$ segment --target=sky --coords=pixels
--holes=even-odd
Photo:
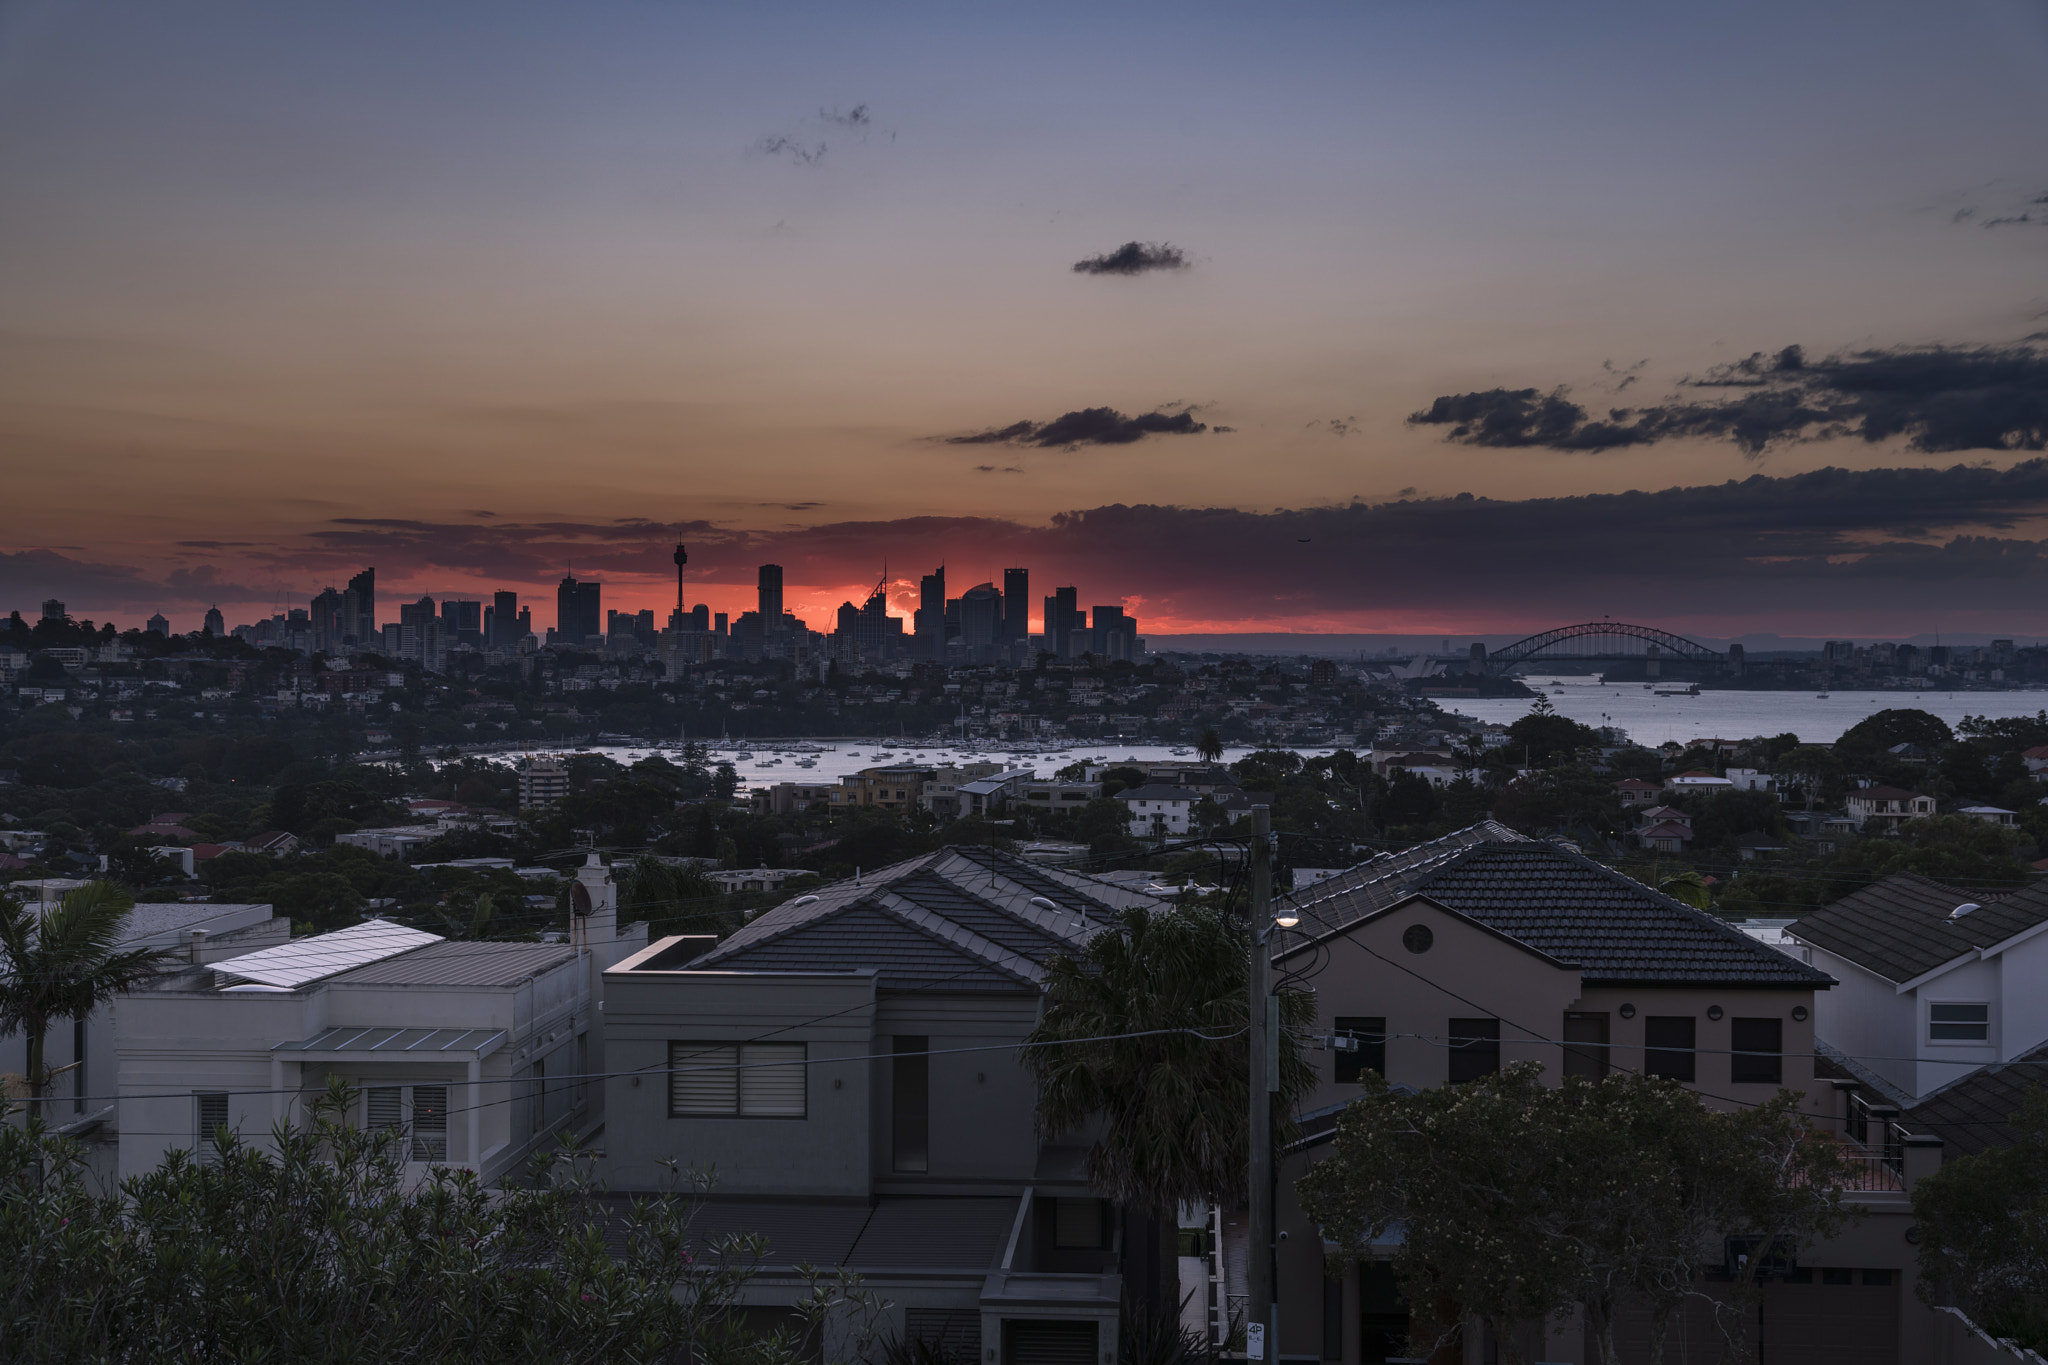
[[[184,630],[217,601],[232,622],[268,615],[374,564],[386,618],[403,599],[517,589],[546,626],[562,573],[603,580],[607,608],[672,607],[674,542],[690,545],[689,601],[750,608],[756,564],[784,565],[789,606],[817,626],[882,582],[907,613],[919,575],[944,562],[953,593],[1025,564],[1036,596],[1065,583],[1161,632],[1508,633],[1609,616],[1718,636],[2048,633],[2048,104],[2048,0],[1681,5],[1437,2],[1246,5],[690,5],[669,0],[287,3],[0,1],[0,610],[62,597],[73,615],[133,625],[159,609]]]

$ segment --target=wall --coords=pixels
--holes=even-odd
[[[1898,996],[1895,983],[1822,948],[1813,947],[1811,965],[1836,978],[1838,984],[1829,991],[1816,993],[1815,1006],[1815,1035],[1843,1052],[1863,1060],[1862,1064],[1905,1092],[1914,1093],[1917,1073],[1913,1062],[1906,1060],[1917,1056],[1917,1033],[1910,998]]]
[[[1038,1149],[1035,1117],[1036,1087],[1014,1047],[1034,1028],[1040,1008],[1038,995],[945,995],[923,992],[883,997],[877,1002],[873,1051],[891,1054],[895,1035],[925,1036],[934,1055],[929,1058],[929,1172],[920,1175],[892,1171],[892,1064],[885,1059],[874,1064],[874,1178],[878,1185],[935,1194],[946,1185],[969,1184],[979,1193],[991,1181],[1020,1187],[1033,1179]]]
[[[693,972],[661,969],[665,939],[604,973],[604,1032],[606,1036],[606,1177],[615,1190],[666,1189],[671,1175],[664,1161],[715,1169],[719,1193],[868,1196],[870,1186],[870,1066],[861,1060],[819,1064],[819,1058],[861,1059],[874,1049],[875,975],[871,970],[840,973]],[[666,1073],[670,1041],[749,1041],[805,1042],[809,1053],[805,1119],[669,1117]]]
[[[1695,1017],[1695,1082],[1689,1086],[1713,1108],[1760,1103],[1775,1096],[1780,1086],[1756,1083],[1736,1084],[1730,1080],[1731,1021],[1738,1017],[1776,1017],[1782,1021],[1782,1085],[1808,1094],[1804,1108],[1813,1113],[1831,1113],[1832,1091],[1825,1081],[1816,1086],[1813,1073],[1814,1007],[1827,992],[1725,988],[1602,987],[1589,988],[1572,1009],[1608,1013],[1613,1067],[1622,1070],[1640,1070],[1644,1063],[1644,1027],[1648,1016],[1689,1015]],[[1620,1018],[1622,1005],[1634,1005],[1634,1019]],[[1805,1021],[1793,1019],[1793,1010],[1804,1006],[1809,1015]],[[1724,1013],[1720,1020],[1709,1019],[1708,1010],[1718,1006]]]
[[[1968,962],[1939,975],[1898,1000],[1895,1007],[1908,1022],[1915,1045],[1906,1055],[1921,1058],[1914,1070],[1914,1094],[1923,1095],[1961,1077],[1983,1065],[2009,1056],[2003,1024],[2004,981],[2012,981],[2021,997],[2038,994],[2040,977],[2016,976],[2002,957]],[[1952,1002],[1989,1003],[1989,1028],[1985,1043],[1936,1042],[1930,1037],[1931,1004]]]

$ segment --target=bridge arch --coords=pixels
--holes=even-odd
[[[1659,657],[1702,664],[1726,665],[1730,656],[1664,629],[1609,620],[1561,626],[1525,638],[1485,656],[1489,669],[1505,669],[1542,660],[1613,661]]]

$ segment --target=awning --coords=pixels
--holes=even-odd
[[[480,1060],[494,1052],[507,1041],[505,1029],[436,1029],[389,1027],[336,1026],[308,1039],[274,1044],[272,1054],[291,1054],[288,1059],[302,1061],[331,1060],[390,1060],[395,1061]]]

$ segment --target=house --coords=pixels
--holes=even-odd
[[[240,840],[240,850],[275,857],[284,857],[296,852],[300,845],[300,840],[296,835],[280,830],[266,830]]]
[[[556,1130],[592,1126],[605,1094],[586,1078],[605,1069],[603,1038],[594,1010],[601,970],[645,945],[645,926],[618,931],[615,887],[593,854],[572,885],[571,943],[451,941],[382,919],[194,964],[122,999],[116,1027],[122,1177],[147,1172],[174,1148],[200,1149],[213,1129],[224,1126],[261,1145],[276,1122],[303,1120],[308,1103],[338,1077],[356,1090],[354,1123],[397,1130],[410,1175],[423,1180],[437,1166],[469,1167],[490,1184],[515,1167]]]
[[[1026,767],[996,773],[961,784],[957,788],[957,818],[989,818],[999,813],[1027,782],[1036,781],[1035,771]]]
[[[1899,788],[1879,785],[1850,791],[1845,800],[1846,811],[1859,832],[1870,832],[1873,825],[1878,833],[1894,832],[1906,821],[1933,815],[1936,810],[1935,798]]]
[[[1079,782],[1040,781],[1035,779],[1017,784],[1016,797],[1031,811],[1047,811],[1070,812],[1078,810],[1102,795],[1102,784],[1098,782]]]
[[[1788,932],[1810,950],[1813,964],[1840,982],[1820,1005],[1816,1031],[1828,1046],[1853,1059],[1850,1071],[1899,1103],[1911,1103],[1980,1066],[2008,1061],[2048,1042],[2048,999],[2038,987],[2048,976],[2048,886],[2038,884],[2000,896],[1962,890],[1914,874],[1894,874],[1799,919]]]
[[[1658,806],[1642,811],[1640,824],[1630,833],[1641,848],[1671,852],[1682,851],[1693,837],[1691,816],[1682,810],[1667,806]]]
[[[1754,862],[1785,851],[1786,845],[1776,836],[1760,831],[1749,831],[1737,836],[1734,842],[1740,861]]]
[[[1804,839],[1814,852],[1834,853],[1845,843],[1857,837],[1859,831],[1856,821],[1846,813],[1838,812],[1789,810],[1784,812],[1782,817],[1792,832]]]
[[[1973,805],[1957,808],[1956,814],[1980,820],[1988,823],[2011,827],[2017,823],[2017,812],[1987,805]]]
[[[1660,802],[1663,789],[1661,784],[1635,778],[1620,780],[1614,787],[1624,808],[1631,809],[1649,806]]]
[[[725,893],[744,892],[778,891],[788,878],[810,875],[805,869],[771,869],[764,866],[751,870],[724,870],[712,871],[707,874]]]
[[[1124,804],[1131,834],[1140,838],[1185,835],[1190,832],[1190,814],[1201,796],[1187,789],[1158,785],[1146,785],[1118,792],[1113,799]]]
[[[1362,1365],[1395,1355],[1409,1315],[1384,1261],[1395,1242],[1356,1249],[1360,1264],[1331,1267],[1321,1235],[1292,1198],[1294,1181],[1327,1152],[1336,1117],[1367,1071],[1415,1088],[1458,1084],[1520,1059],[1541,1063],[1549,1075],[1598,1077],[1613,1068],[1670,1077],[1718,1108],[1753,1104],[1786,1087],[1804,1096],[1803,1107],[1843,1138],[1859,1173],[1850,1199],[1868,1215],[1831,1241],[1800,1247],[1798,1264],[1810,1273],[1766,1289],[1768,1359],[1820,1359],[1797,1346],[1825,1339],[1834,1359],[1932,1360],[1933,1315],[1914,1297],[1917,1255],[1905,1235],[1914,1222],[1907,1189],[1940,1156],[1938,1138],[1902,1138],[1895,1163],[1882,1125],[1873,1148],[1857,1144],[1841,1087],[1814,1072],[1814,1012],[1833,984],[1828,974],[1558,844],[1527,840],[1491,822],[1363,864],[1286,897],[1301,923],[1277,935],[1276,971],[1314,965],[1319,1033],[1357,1040],[1357,1050],[1310,1052],[1320,1083],[1299,1117],[1303,1135],[1281,1164],[1278,1358]],[[1564,1320],[1533,1353],[1538,1360],[1592,1361],[1578,1321]],[[1250,1246],[1226,1223],[1225,1295],[1241,1293]],[[1621,1341],[1641,1341],[1646,1322],[1635,1309],[1618,1324]],[[1462,1359],[1488,1359],[1489,1343],[1473,1340]],[[1719,1265],[1719,1239],[1702,1258]]]
[[[1695,769],[1669,777],[1664,784],[1666,789],[1678,792],[1698,791],[1707,792],[1733,790],[1736,784],[1728,778],[1716,775],[1708,771]]]
[[[799,1264],[843,1267],[888,1285],[889,1333],[943,1340],[974,1361],[1113,1359],[1125,1266],[1158,1264],[1143,1217],[1126,1218],[1087,1185],[1081,1135],[1039,1133],[1035,1089],[1015,1047],[1036,1025],[1047,958],[1071,952],[1125,908],[1163,904],[1147,894],[982,847],[951,847],[837,883],[769,910],[725,940],[665,938],[603,973],[608,1056],[605,1180],[617,1191],[665,1189],[671,1161],[716,1167],[720,1182],[703,1204],[700,1228],[762,1232],[771,1242],[749,1291],[753,1303],[793,1302],[807,1291]]]
[[[365,848],[383,858],[402,859],[439,837],[440,831],[434,827],[402,826],[363,829],[337,834],[336,843]]]
[[[290,934],[289,920],[275,917],[269,904],[143,903],[132,908],[117,945],[122,950],[141,948],[178,951],[181,961],[166,966],[171,971],[285,941]],[[45,1065],[56,1075],[50,1119],[61,1125],[106,1127],[116,1115],[110,1099],[116,1074],[116,1035],[125,1007],[125,997],[102,1006],[82,1021],[64,1020],[53,1024],[45,1037]],[[0,1073],[21,1075],[26,1073],[26,1036],[0,1037]]]
[[[1724,774],[1735,791],[1777,791],[1778,783],[1773,774],[1756,769],[1732,767],[1725,770]]]
[[[2029,774],[2037,781],[2048,781],[2048,745],[2042,745],[2023,750],[2021,756]]]

